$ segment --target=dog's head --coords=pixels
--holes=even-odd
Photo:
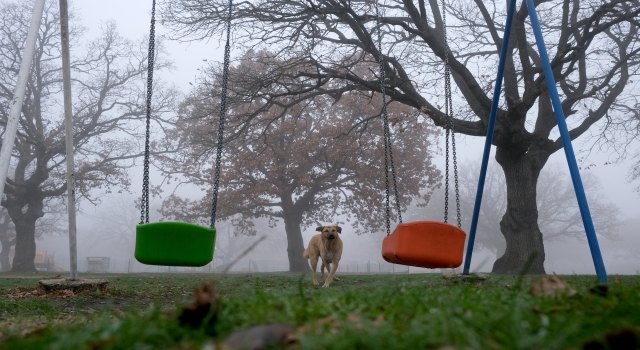
[[[340,226],[334,225],[330,225],[332,226],[320,226],[316,228],[316,232],[317,231],[321,232],[323,240],[324,239],[332,240],[338,237],[338,234],[340,234],[342,230]]]

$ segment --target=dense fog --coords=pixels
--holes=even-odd
[[[78,266],[81,273],[89,271],[116,272],[219,271],[236,258],[241,257],[230,271],[235,272],[267,272],[288,270],[287,241],[283,223],[277,220],[274,227],[265,219],[255,219],[255,235],[246,236],[229,222],[219,222],[214,260],[210,265],[199,268],[145,266],[135,261],[133,255],[135,244],[135,226],[140,220],[140,213],[136,204],[139,200],[142,180],[141,162],[137,161],[135,166],[130,169],[131,185],[129,191],[116,190],[100,196],[94,203],[83,200],[78,215]],[[640,274],[640,235],[638,229],[640,225],[640,194],[634,190],[639,184],[627,181],[631,162],[610,163],[612,150],[592,150],[589,144],[577,142],[575,147],[581,162],[583,176],[588,176],[597,183],[587,194],[592,208],[598,208],[591,215],[602,217],[608,214],[597,210],[616,210],[614,217],[606,217],[600,227],[595,219],[601,252],[608,274]],[[338,216],[331,222],[318,222],[317,225],[337,223],[343,227],[344,250],[339,273],[386,273],[390,272],[439,273],[443,271],[391,265],[383,261],[380,253],[382,241],[385,235],[384,226],[377,232],[368,232],[358,235],[344,217]],[[120,32],[130,38],[140,38],[148,33],[148,2],[86,0],[73,4],[89,34],[97,34],[101,25],[113,20]],[[159,78],[174,83],[183,94],[187,94],[205,61],[221,61],[222,43],[216,37],[206,42],[180,42],[165,40],[164,45],[174,66],[174,70],[159,72]],[[546,257],[544,266],[547,273],[570,274],[596,274],[586,238],[574,232],[570,235],[550,238],[559,228],[550,226],[548,231],[542,230]],[[50,255],[56,265],[67,270],[69,265],[69,252],[68,239],[65,233],[66,215],[62,207],[59,212],[45,216],[52,224],[41,228],[42,234],[36,243],[36,251]],[[465,179],[477,180],[478,174],[472,171],[482,157],[483,138],[460,136],[458,140],[458,163]],[[164,192],[151,200],[151,221],[163,220],[158,210],[163,198],[177,191],[181,197],[195,200],[202,197],[202,187],[170,184],[163,184]],[[494,249],[488,243],[475,248],[471,265],[473,271],[488,273],[501,253],[498,240]],[[427,208],[410,206],[407,216],[412,220],[442,220],[443,200],[440,188],[432,197]],[[556,177],[545,178],[550,182],[563,180],[567,187],[571,185],[564,152],[556,152],[549,161],[558,172]],[[478,232],[479,240],[495,227],[493,234],[498,233],[500,217],[492,217],[491,226]],[[305,246],[316,232],[313,224],[302,231]],[[468,232],[471,210],[466,206],[462,211],[464,231]],[[243,256],[243,251],[264,234],[268,238]],[[435,158],[434,163],[438,169],[444,169],[444,158],[441,151]],[[161,23],[157,29],[157,36],[163,40],[169,35]],[[160,174],[156,171],[151,173],[151,181],[157,185],[162,182]],[[472,193],[477,185],[469,184],[468,188]],[[379,215],[383,216],[385,211],[381,203]],[[492,160],[489,167],[498,168],[497,164]],[[436,140],[441,145],[445,142],[441,137]],[[628,149],[630,155],[638,150]],[[611,204],[597,206],[598,202]],[[542,181],[538,186],[548,186]],[[463,200],[472,201],[467,195]]]

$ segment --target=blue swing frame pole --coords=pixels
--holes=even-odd
[[[548,88],[566,156],[574,188],[578,202],[590,249],[598,277],[602,283],[607,283],[607,276],[585,193],[579,172],[576,160],[553,74],[543,38],[533,0],[526,0],[528,11],[548,86]],[[469,274],[470,265],[473,249],[487,168],[501,88],[506,57],[513,16],[515,11],[515,0],[511,0],[509,4],[508,13],[505,29],[492,105],[490,114],[486,139],[474,209],[465,259],[463,274]]]
[[[470,265],[476,233],[479,214],[481,206],[482,198],[491,146],[500,96],[503,78],[504,68],[508,51],[508,46],[513,19],[515,11],[516,0],[510,0],[508,7],[508,13],[505,26],[505,31],[500,54],[499,63],[492,104],[488,123],[484,149],[474,208],[467,246],[463,274],[468,276]]]
[[[526,0],[527,7],[529,14],[544,72],[547,84],[563,145],[580,210],[588,241],[596,272],[599,278],[602,283],[607,283],[607,276],[598,242],[584,189],[580,175],[563,111],[552,70],[548,56],[533,0]]]

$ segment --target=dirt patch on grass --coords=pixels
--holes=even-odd
[[[75,297],[79,295],[94,293],[88,291],[76,292],[67,289],[59,290],[52,290],[48,291],[42,288],[24,288],[19,286],[14,289],[9,291],[4,295],[9,298],[15,299],[19,299],[35,297],[44,298],[70,298]],[[102,291],[103,292],[108,292],[116,289],[112,286],[106,285]]]

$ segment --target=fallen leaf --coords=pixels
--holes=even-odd
[[[351,322],[357,322],[361,320],[362,318],[362,314],[358,312],[358,313],[349,314],[347,317],[347,320]]]
[[[384,316],[383,314],[379,314],[376,319],[373,323],[375,324],[373,325],[379,326],[383,324],[385,320]]]
[[[456,273],[443,273],[442,276],[443,279],[452,280],[452,279],[456,279],[458,276],[458,274]]]
[[[540,280],[533,281],[531,282],[530,293],[535,296],[548,296],[552,295],[565,294],[569,296],[573,296],[577,293],[567,282],[558,276],[542,276]]]
[[[592,294],[596,294],[602,296],[607,296],[609,288],[605,285],[599,285],[589,289],[589,292]]]
[[[219,304],[214,291],[214,283],[209,284],[205,284],[201,287],[195,290],[195,297],[192,304],[183,308],[178,318],[181,324],[185,325],[189,325],[196,328],[202,325],[206,320],[208,324],[214,324],[216,320]]]
[[[630,330],[626,329],[624,330],[606,335],[606,339],[610,349],[614,350],[633,349],[637,349],[638,343],[638,338],[636,334]]]
[[[306,324],[302,326],[297,329],[297,332],[301,334],[320,327],[326,324],[329,324],[332,329],[338,328],[339,325],[333,316],[328,316],[323,318],[315,320],[315,321],[309,324]]]
[[[264,325],[256,326],[246,330],[235,332],[228,337],[220,344],[220,348],[226,350],[257,350],[270,348],[291,346],[297,342],[297,338],[295,337],[293,328],[286,324],[273,324],[271,325]]]
[[[638,345],[638,336],[631,330],[626,329],[621,331],[607,334],[605,338],[606,338],[607,347],[603,341],[595,340],[589,341],[583,345],[583,350],[603,350],[607,349],[614,350],[619,350],[636,349]]]

